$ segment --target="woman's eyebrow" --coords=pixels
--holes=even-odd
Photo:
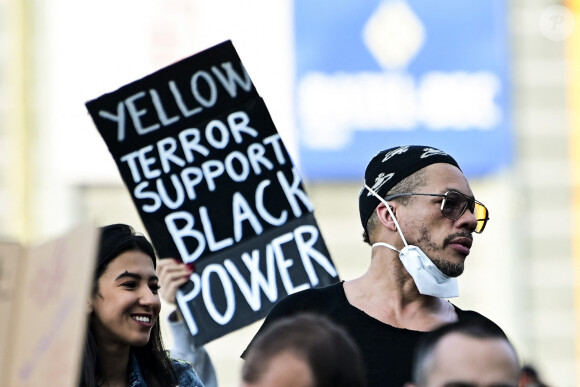
[[[125,271],[125,272],[121,274],[115,278],[116,281],[127,277],[135,279],[141,279],[141,276],[138,274]]]
[[[141,275],[127,271],[126,271],[115,278],[115,281],[117,281],[124,278],[132,278],[138,280],[139,280],[143,277]],[[151,280],[157,280],[158,282],[158,277],[155,275],[152,276],[148,279]]]

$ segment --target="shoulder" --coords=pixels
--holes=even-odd
[[[190,363],[174,359],[171,360],[172,367],[178,379],[179,386],[203,387],[203,385]]]
[[[495,322],[481,314],[475,311],[469,310],[463,310],[454,305],[459,321],[465,322],[474,321],[478,323],[488,324],[503,332],[503,330]]]
[[[316,304],[319,300],[324,300],[328,301],[327,297],[333,297],[343,292],[343,282],[340,282],[326,286],[314,288],[310,288],[287,296],[278,302],[275,306],[280,305],[285,305],[292,304],[297,302],[308,305],[311,304]]]
[[[345,299],[342,281],[337,283],[323,287],[307,289],[287,296],[274,305],[266,317],[262,325],[246,349],[240,357],[245,358],[249,349],[257,337],[273,322],[285,317],[288,317],[303,312],[315,312],[323,314],[327,314],[328,310],[331,310],[336,303],[341,303],[341,297]]]
[[[276,318],[301,312],[310,311],[324,312],[330,305],[333,305],[344,297],[343,283],[339,282],[334,284],[317,288],[311,288],[287,296],[276,303],[268,315],[269,318]]]
[[[454,305],[453,305],[457,314],[459,320],[463,321],[464,319],[465,321],[472,320],[491,321],[491,320],[479,313],[475,311],[471,310],[464,310]]]

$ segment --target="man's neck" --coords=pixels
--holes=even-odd
[[[396,327],[420,331],[429,331],[443,324],[457,320],[457,316],[452,305],[444,299],[420,294],[412,278],[401,263],[397,252],[384,249],[374,253],[368,271],[359,278],[345,282],[344,288],[349,303],[374,318],[386,324]]]

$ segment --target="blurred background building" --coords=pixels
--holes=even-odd
[[[398,0],[333,1],[133,0],[117,1],[27,0],[0,0],[0,238],[35,244],[61,234],[85,222],[104,223],[125,222],[145,231],[108,151],[85,109],[84,103],[172,63],[231,38],[305,180],[305,186],[314,203],[316,217],[341,278],[352,278],[366,271],[370,250],[362,241],[356,201],[366,163],[378,150],[403,143],[435,145],[457,157],[470,179],[475,196],[489,207],[492,219],[484,233],[478,236],[460,281],[460,298],[452,301],[462,308],[478,310],[500,324],[515,344],[523,361],[535,365],[551,386],[579,386],[580,339],[578,335],[580,239],[577,234],[580,223],[580,37],[579,1],[516,0],[487,2]],[[236,386],[241,364],[239,356],[258,328],[259,322],[207,344],[222,386]]]

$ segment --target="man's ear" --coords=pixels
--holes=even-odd
[[[390,213],[385,204],[381,202],[377,207],[375,211],[380,222],[387,228],[392,231],[397,231],[397,226],[391,213],[391,212],[396,215],[396,206],[390,206],[391,210]]]

